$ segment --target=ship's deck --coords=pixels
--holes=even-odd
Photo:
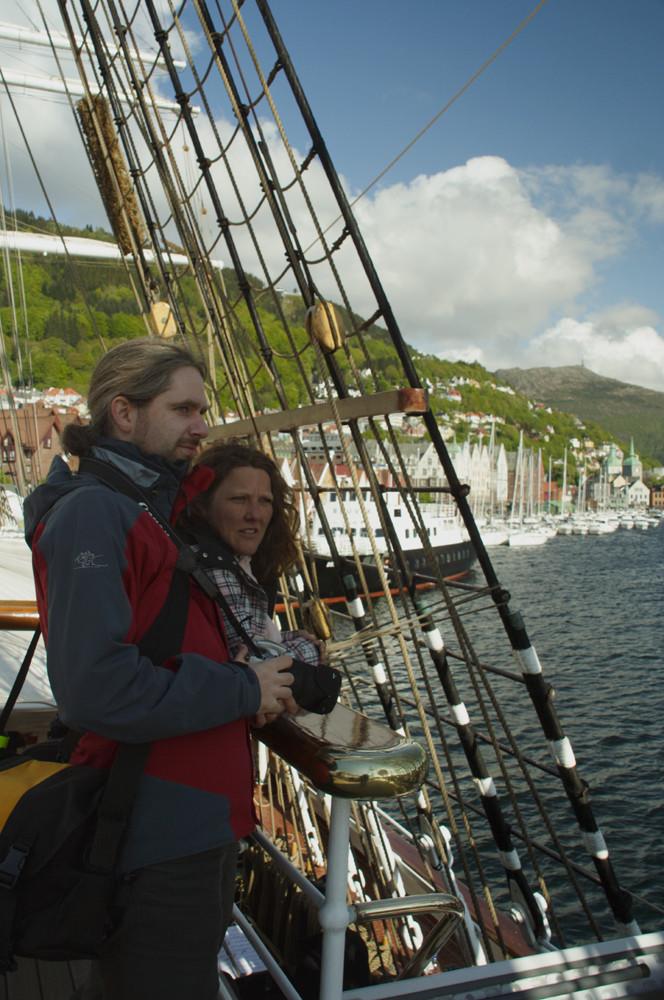
[[[464,969],[402,982],[394,982],[358,990],[349,990],[342,994],[343,1000],[402,1000],[407,997],[417,1000],[480,1000],[508,996],[515,1000],[623,1000],[636,996],[642,1000],[660,1000],[664,995],[664,934],[654,933],[638,937],[605,942],[592,946],[532,956],[473,969]],[[75,988],[85,979],[88,962],[39,962],[19,959],[19,970],[0,978],[0,1000],[69,1000]],[[229,997],[236,995],[243,1000],[253,995],[251,979],[246,979],[237,989],[225,978],[222,995]],[[271,990],[263,972],[256,977],[255,995],[263,998],[281,995],[276,987]]]
[[[69,1000],[75,989],[85,981],[90,963],[86,961],[68,962],[46,962],[29,959],[17,959],[17,971],[0,975],[0,1000]]]

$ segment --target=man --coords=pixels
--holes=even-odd
[[[248,665],[237,659],[231,663],[217,605],[191,580],[182,638],[164,661],[153,663],[138,647],[168,598],[179,550],[155,517],[124,493],[116,491],[83,470],[77,475],[58,457],[46,481],[26,501],[26,536],[32,548],[40,620],[47,648],[49,677],[63,723],[84,732],[71,761],[109,767],[119,742],[154,742],[139,789],[121,861],[116,897],[118,920],[98,962],[104,1000],[213,1000],[218,994],[217,954],[232,907],[237,842],[254,828],[249,720],[297,709],[291,695],[290,656]],[[88,400],[90,425],[65,428],[64,448],[74,456],[95,458],[131,478],[161,515],[170,520],[213,476],[202,466],[190,473],[189,464],[208,432],[204,417],[207,409],[202,368],[189,353],[165,341],[146,339],[124,343],[104,356],[93,373]],[[81,996],[100,995],[89,983]]]

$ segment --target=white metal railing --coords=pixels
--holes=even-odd
[[[456,896],[435,892],[348,904],[347,897],[352,801],[386,799],[414,792],[420,787],[426,775],[428,764],[424,748],[419,744],[341,705],[337,705],[331,715],[322,717],[303,713],[291,719],[283,716],[257,734],[261,741],[298,770],[316,787],[331,798],[325,893],[321,893],[263,833],[256,831],[254,838],[317,908],[323,938],[319,1000],[338,1000],[342,999],[346,934],[349,924],[396,917],[405,918],[424,913],[436,915],[437,920],[402,972],[405,977],[416,976],[425,968],[463,918],[463,903]],[[261,942],[257,952],[289,1000],[301,1000],[293,985],[285,978],[274,957],[246,918],[236,909],[236,919],[251,941]]]

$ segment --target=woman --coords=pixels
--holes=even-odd
[[[199,563],[210,573],[222,594],[221,604],[230,649],[234,654],[240,645],[259,646],[261,639],[282,644],[293,658],[296,677],[294,696],[299,705],[314,711],[330,712],[338,693],[341,678],[338,672],[321,666],[325,651],[325,642],[304,631],[280,632],[272,619],[277,591],[277,578],[295,563],[298,553],[296,538],[299,520],[292,493],[272,459],[260,451],[240,444],[230,443],[208,447],[198,461],[214,472],[214,478],[208,489],[194,499],[178,519],[178,528],[195,538]],[[327,693],[327,698],[311,696],[307,705],[303,700],[302,683],[311,687],[314,677]],[[321,669],[304,673],[301,668],[307,665]]]

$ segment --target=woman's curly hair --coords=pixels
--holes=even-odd
[[[198,458],[197,464],[210,468],[214,473],[214,479],[208,489],[193,499],[178,518],[178,528],[193,532],[200,531],[210,533],[212,526],[209,516],[209,507],[214,491],[233,469],[240,467],[249,467],[263,470],[268,474],[273,498],[273,514],[261,544],[251,560],[252,571],[259,582],[264,583],[289,570],[297,560],[299,551],[297,541],[300,519],[292,490],[285,481],[274,461],[262,451],[234,442],[208,446]]]

